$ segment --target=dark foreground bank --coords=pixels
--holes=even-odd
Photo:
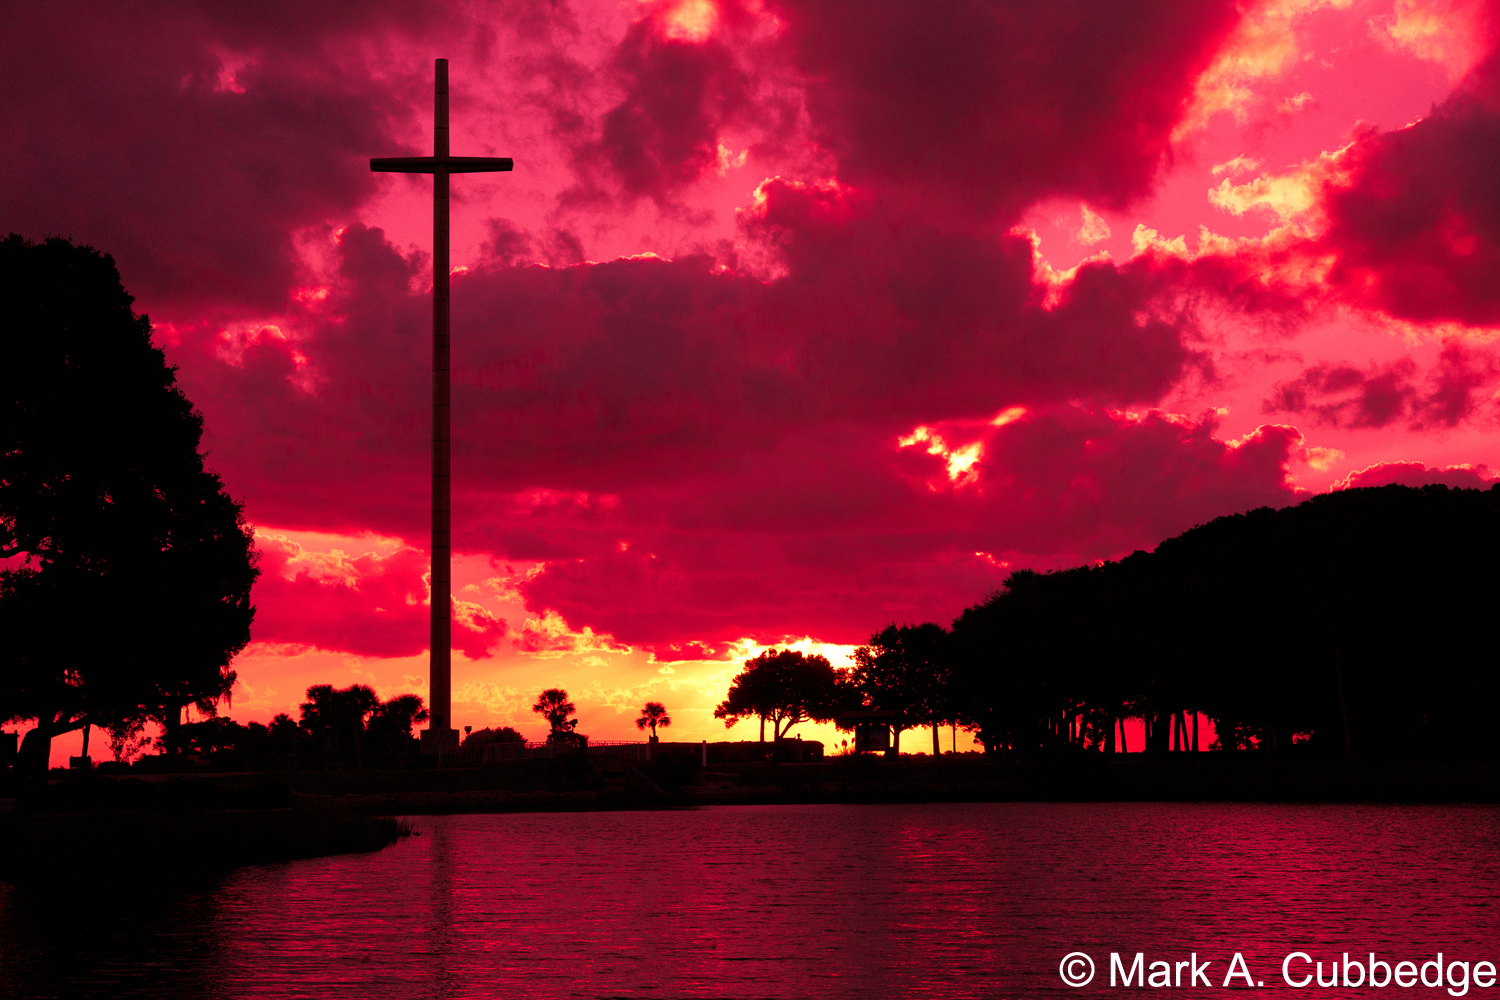
[[[275,779],[180,779],[158,782],[92,776],[73,778],[22,791],[9,811],[0,814],[0,880],[15,884],[63,879],[94,879],[105,876],[170,872],[182,874],[206,873],[245,865],[378,849],[395,841],[405,831],[397,820],[353,812],[324,798],[294,795],[286,783]]]

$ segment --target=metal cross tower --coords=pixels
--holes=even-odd
[[[371,171],[429,173],[434,175],[433,246],[433,372],[431,567],[429,729],[422,733],[423,753],[458,745],[458,734],[451,724],[451,651],[452,629],[451,582],[450,365],[449,175],[454,173],[512,171],[512,158],[451,156],[449,152],[448,60],[435,60],[435,137],[433,157],[372,158]]]

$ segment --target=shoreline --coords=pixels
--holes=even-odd
[[[640,762],[574,757],[462,767],[163,775],[140,777],[74,773],[22,792],[14,802],[0,801],[0,880],[13,883],[121,872],[182,874],[384,848],[411,830],[398,816],[459,814],[683,810],[722,805],[976,803],[981,802],[1500,805],[1500,764],[1486,760],[1324,760],[1293,755],[1206,754],[1153,757],[986,758],[975,756],[876,758],[837,757],[809,763],[701,764],[685,757]]]
[[[159,876],[191,877],[250,865],[377,850],[397,841],[411,829],[399,820],[350,809],[323,798],[292,794],[283,784],[262,780],[253,783],[195,779],[157,785],[93,777],[24,792],[9,810],[0,811],[0,880],[14,885],[56,882],[73,884]]]
[[[1500,804],[1500,766],[1488,761],[1347,761],[1239,759],[1239,755],[1203,755],[1193,758],[1006,760],[913,757],[893,760],[836,758],[815,763],[712,765],[687,777],[664,768],[627,764],[595,769],[590,781],[547,781],[544,767],[525,763],[407,772],[309,772],[287,775],[299,793],[366,814],[393,815],[685,808],[710,805],[965,802],[1192,802],[1472,804]]]

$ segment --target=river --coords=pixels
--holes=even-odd
[[[106,889],[69,899],[0,885],[0,997],[294,997],[1108,997],[1111,952],[1127,974],[1135,956],[1167,963],[1196,997],[1218,995],[1227,974],[1240,970],[1283,996],[1448,996],[1456,986],[1295,991],[1282,980],[1285,957],[1292,980],[1337,960],[1426,963],[1442,952],[1450,982],[1482,961],[1500,962],[1500,809],[1490,807],[1183,804],[992,804],[715,807],[686,811],[412,817],[420,834],[379,852],[248,868],[200,884]],[[1094,962],[1094,979],[1076,990],[1063,983],[1059,964],[1075,951]],[[1500,997],[1500,987],[1470,986],[1469,997]]]

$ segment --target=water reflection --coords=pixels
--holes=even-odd
[[[1492,808],[1186,805],[950,804],[899,806],[724,807],[689,812],[418,817],[422,833],[382,852],[242,870],[215,883],[75,900],[0,888],[0,975],[6,996],[438,997],[543,996],[1088,996],[1106,989],[1109,951],[1169,960],[1210,959],[1217,988],[1236,950],[1267,985],[1280,988],[1279,962],[1291,950],[1332,958],[1346,951],[1425,961],[1440,951],[1472,961],[1500,959],[1500,917],[1492,903],[1500,886],[1500,811]],[[1068,990],[1057,978],[1058,959],[1073,949],[1089,952],[1100,962],[1100,978],[1082,990]]]
[[[0,882],[0,997],[219,997],[228,995],[215,979],[227,962],[211,929],[221,919],[220,879],[165,883],[126,876],[110,886],[82,889],[70,886],[15,889]]]

